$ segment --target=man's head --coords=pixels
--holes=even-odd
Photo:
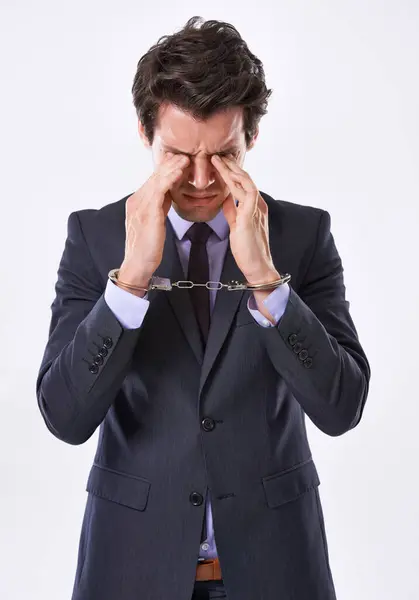
[[[208,221],[215,217],[229,192],[225,184],[211,160],[213,154],[234,154],[236,161],[242,167],[246,152],[252,148],[257,138],[260,118],[267,112],[267,101],[272,91],[267,89],[262,63],[252,54],[236,29],[228,23],[213,21],[203,22],[201,28],[196,27],[202,20],[198,17],[192,17],[180,32],[162,38],[139,61],[132,88],[133,100],[138,118],[139,133],[145,145],[151,149],[154,165],[158,165],[168,152],[189,154],[190,161],[184,172],[184,176],[171,191],[174,209],[182,217],[190,221]],[[211,200],[199,204],[188,195],[215,195]]]

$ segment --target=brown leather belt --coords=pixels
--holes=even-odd
[[[198,562],[196,572],[196,581],[218,580],[222,580],[222,577],[220,563],[218,557]]]

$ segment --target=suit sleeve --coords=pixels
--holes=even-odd
[[[68,218],[66,242],[58,270],[55,288],[56,294],[51,306],[51,319],[48,339],[36,383],[38,405],[47,427],[58,438],[70,444],[80,444],[89,439],[104,418],[121,386],[129,367],[133,351],[141,328],[127,329],[120,322],[105,301],[103,287],[92,259],[82,231],[79,215],[74,211]]]
[[[330,228],[330,215],[326,210],[321,212],[313,255],[298,293],[290,285],[290,294],[285,311],[276,327],[258,328],[259,335],[263,336],[267,351],[275,369],[284,379],[293,394],[313,423],[324,432],[332,436],[338,436],[355,427],[361,419],[368,392],[370,376],[370,365],[359,341],[357,332],[349,311],[349,303],[346,299],[342,264]]]

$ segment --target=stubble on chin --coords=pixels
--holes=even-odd
[[[177,214],[182,218],[188,221],[193,222],[206,222],[210,221],[216,217],[216,216],[222,208],[222,203],[215,207],[210,211],[204,208],[197,208],[188,210],[184,210],[181,208],[173,201],[172,205]]]

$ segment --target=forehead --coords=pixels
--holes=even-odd
[[[243,129],[243,107],[232,107],[217,113],[204,121],[195,120],[192,116],[173,105],[162,105],[159,110],[155,133],[156,142],[162,146],[175,148],[186,153],[194,154],[200,152],[205,152],[209,153],[218,152],[224,148],[244,145],[245,137]]]

